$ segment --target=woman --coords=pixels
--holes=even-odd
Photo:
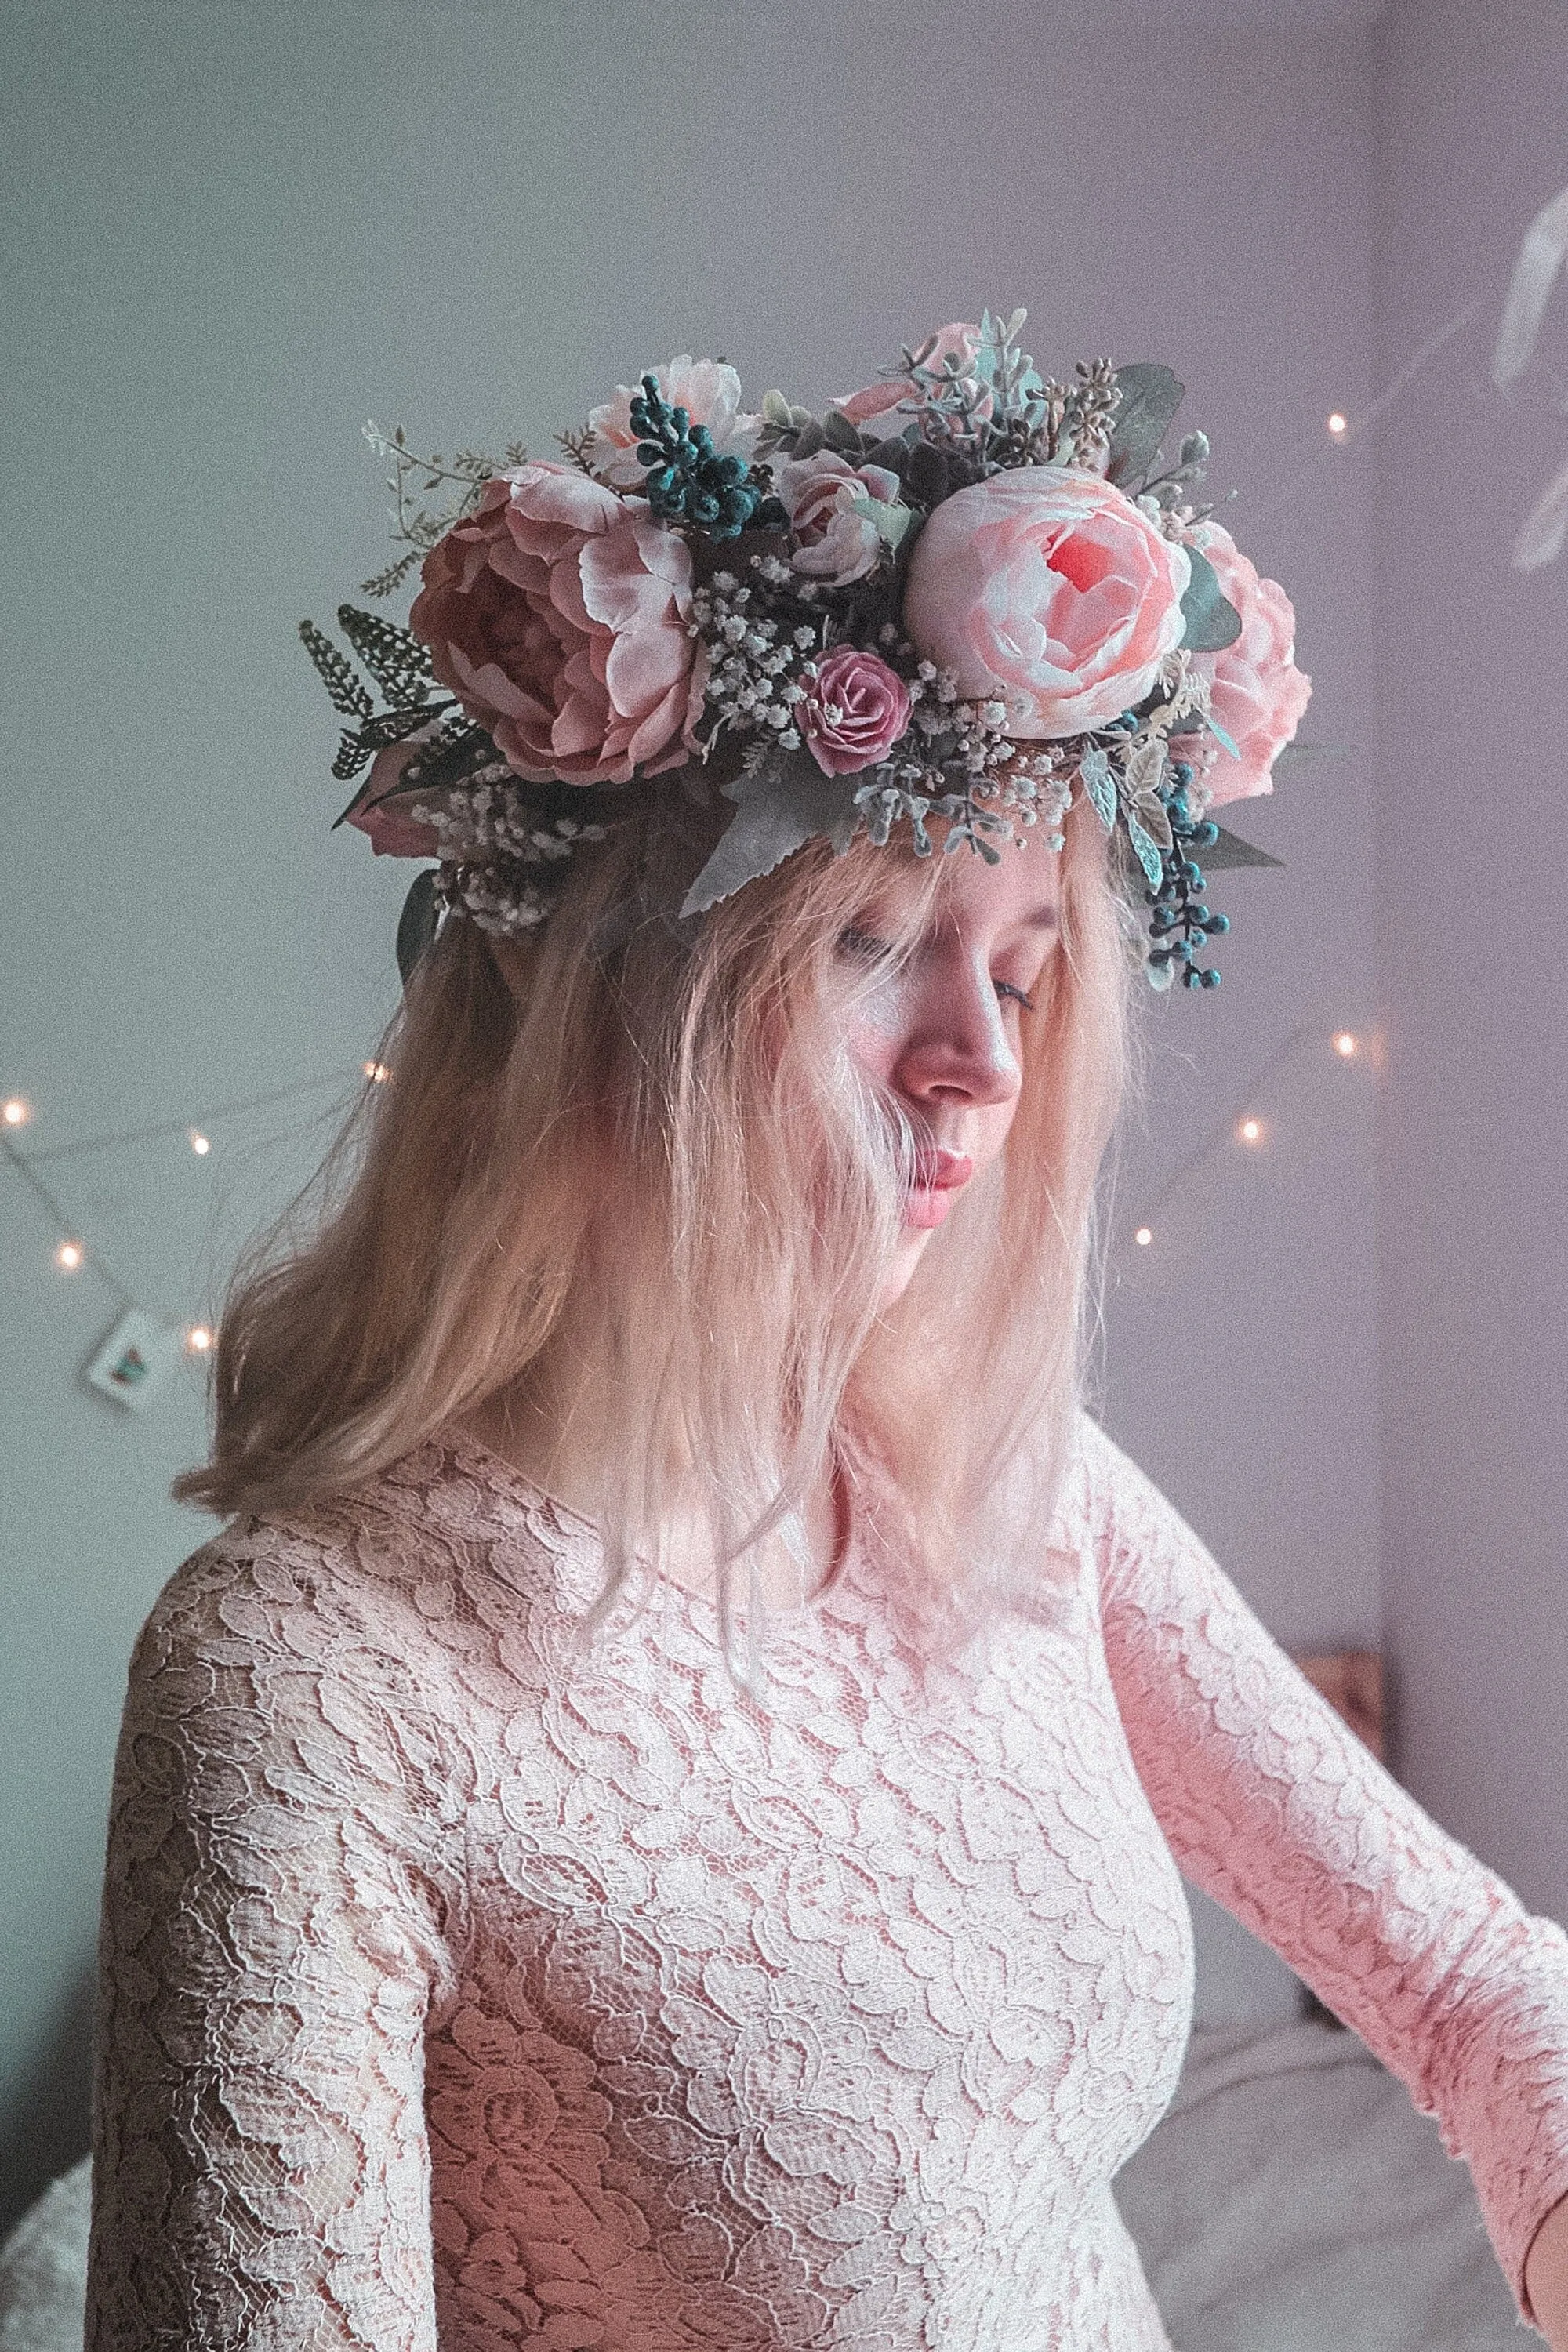
[[[441,923],[405,918],[417,957],[358,1150],[314,1233],[241,1281],[224,1325],[214,1460],[184,1491],[236,1518],[164,1590],[134,1656],[111,1825],[102,1953],[89,2344],[453,2347],[1164,2346],[1110,2184],[1171,2095],[1191,2012],[1191,1940],[1177,1864],[1273,1944],[1402,2076],[1468,2158],[1521,2311],[1568,2352],[1568,1942],[1421,1813],[1283,1658],[1177,1516],[1077,1409],[1078,1344],[1094,1179],[1121,1087],[1133,899],[1152,903],[1161,972],[1215,933],[1190,852],[1247,740],[1215,713],[1247,696],[1278,738],[1290,659],[1262,584],[1181,498],[1158,499],[1157,427],[1136,471],[1123,466],[1151,370],[1043,387],[1003,327],[946,329],[887,386],[840,404],[831,449],[782,401],[770,441],[717,365],[679,361],[590,421],[582,473],[523,464],[489,481],[428,555],[413,627],[455,711],[399,685],[411,642],[353,619],[392,714],[341,699],[376,769],[355,814],[383,845],[437,853]],[[1206,599],[1205,549],[1237,591]]]

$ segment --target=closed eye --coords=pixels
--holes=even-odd
[[[869,961],[889,952],[889,943],[852,925],[839,934],[838,946],[842,952]],[[994,983],[1000,996],[1016,1001],[1024,1010],[1032,1012],[1036,1009],[1034,1001],[1025,990],[1009,982],[998,979]]]

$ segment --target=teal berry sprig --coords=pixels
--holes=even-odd
[[[1173,846],[1165,855],[1160,889],[1146,889],[1145,898],[1152,911],[1149,929],[1156,943],[1147,958],[1152,972],[1163,975],[1160,984],[1166,985],[1179,976],[1184,986],[1213,989],[1221,982],[1218,969],[1200,965],[1197,960],[1211,940],[1229,931],[1229,919],[1222,913],[1213,913],[1204,902],[1205,876],[1193,852],[1212,846],[1219,838],[1219,826],[1211,821],[1194,817],[1186,795],[1194,773],[1191,764],[1178,761],[1172,767],[1172,782],[1159,793],[1171,822]]]
[[[752,478],[745,464],[737,457],[717,453],[707,426],[691,424],[686,409],[665,403],[656,376],[651,372],[641,378],[641,393],[630,402],[630,424],[638,436],[637,459],[646,470],[645,490],[652,514],[665,523],[683,522],[717,541],[732,540],[747,528],[784,530],[789,522],[782,502]]]

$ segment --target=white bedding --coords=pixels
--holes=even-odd
[[[1537,2339],[1521,2330],[1510,2292],[1488,2244],[1467,2168],[1446,2157],[1433,2122],[1415,2114],[1404,2089],[1352,2034],[1310,2019],[1258,2031],[1255,2026],[1197,2029],[1173,2108],[1117,2180],[1117,2199],[1178,2352],[1518,2352]]]

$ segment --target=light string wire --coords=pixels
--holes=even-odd
[[[340,1070],[232,1100],[196,1113],[194,1118],[175,1118],[139,1128],[126,1128],[29,1151],[20,1149],[10,1134],[0,1133],[0,1163],[20,1178],[47,1213],[60,1238],[59,1248],[76,1254],[68,1260],[56,1256],[65,1271],[90,1271],[124,1312],[140,1308],[174,1330],[184,1318],[147,1307],[144,1297],[131,1288],[99,1248],[83,1241],[53,1189],[38,1172],[38,1167],[180,1135],[191,1136],[229,1118],[342,1085],[349,1073]],[[383,1075],[380,1064],[362,1064],[361,1074],[369,1082]]]
[[[1167,1177],[1129,1228],[1135,1242],[1147,1234],[1151,1243],[1158,1236],[1160,1213],[1201,1170],[1220,1155],[1226,1148],[1264,1143],[1265,1134],[1260,1121],[1257,1137],[1247,1138],[1242,1130],[1262,1099],[1267,1084],[1308,1044],[1325,1045],[1343,1061],[1363,1058],[1364,1040],[1348,1028],[1327,1034],[1315,1025],[1304,1024],[1290,1032],[1270,1057],[1256,1070],[1229,1109]]]

